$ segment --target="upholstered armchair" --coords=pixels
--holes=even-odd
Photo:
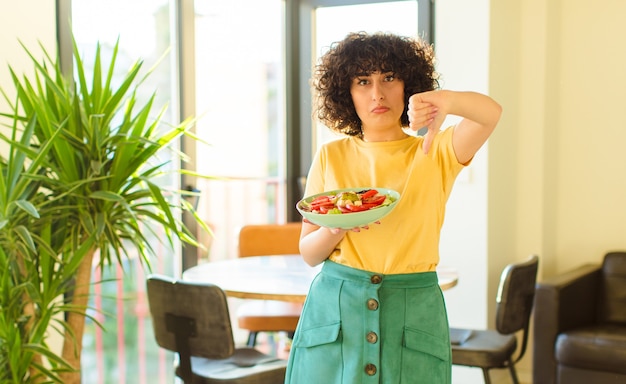
[[[585,265],[570,271],[541,281],[537,284],[534,315],[533,358],[533,384],[609,384],[626,383],[626,252],[611,252],[605,255],[602,265]]]

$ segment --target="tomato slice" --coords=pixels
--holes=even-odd
[[[364,211],[369,209],[371,209],[367,207],[363,205],[346,204],[346,208],[351,212],[359,212]]]
[[[385,201],[386,197],[385,195],[376,195],[365,199],[363,199],[363,203],[370,204],[374,204],[379,205],[383,203]]]
[[[339,210],[343,213],[350,213],[354,211],[351,211],[351,210],[346,207],[348,206],[338,206]]]
[[[334,204],[330,203],[332,202],[328,202],[326,203],[311,205],[310,207],[311,211],[321,211],[326,210],[326,212],[321,212],[324,213],[325,213],[330,209],[334,208]]]
[[[330,197],[327,195],[321,195],[323,196],[319,196],[313,200],[310,204],[312,205],[317,203],[326,202],[330,201]]]
[[[366,199],[377,195],[378,193],[378,191],[374,189],[370,189],[360,195],[361,200],[365,200]]]

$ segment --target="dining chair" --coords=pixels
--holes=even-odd
[[[482,369],[485,383],[490,384],[489,370],[496,368],[508,368],[514,384],[519,383],[515,368],[515,364],[524,356],[527,345],[531,313],[533,309],[538,266],[538,256],[533,255],[524,261],[507,265],[502,272],[496,300],[495,329],[481,330],[458,328],[450,328],[453,364],[472,367],[478,367]],[[517,334],[521,331],[521,347],[515,358],[514,356],[518,345]]]
[[[238,328],[249,331],[247,343],[248,347],[255,347],[257,337],[260,332],[286,332],[289,338],[293,337],[302,309],[303,304],[273,300],[256,300],[248,299],[241,303],[237,311]],[[295,254],[299,254],[299,241],[302,222],[291,222],[282,224],[253,224],[243,226],[240,230],[238,240],[238,257]]]
[[[283,384],[286,370],[286,361],[263,353],[253,348],[235,348],[231,323],[226,296],[223,290],[215,285],[189,282],[155,274],[147,276],[147,289],[149,306],[152,319],[155,338],[160,347],[177,353],[179,358],[176,368],[176,376],[182,379],[185,384],[226,384]]]

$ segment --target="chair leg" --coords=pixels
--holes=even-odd
[[[519,381],[516,372],[513,362],[509,360],[508,367],[509,365],[509,369],[513,383],[514,384],[519,384]]]
[[[485,368],[482,368],[484,379],[484,383],[487,384],[491,384],[490,376],[489,374],[489,370]]]
[[[258,332],[249,332],[247,343],[247,346],[251,348],[255,347],[256,343],[256,340]]]

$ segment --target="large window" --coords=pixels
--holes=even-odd
[[[207,257],[214,259],[233,257],[236,253],[237,232],[242,225],[249,223],[280,222],[299,219],[293,207],[301,192],[298,182],[306,173],[312,154],[320,143],[331,138],[328,130],[313,125],[309,99],[305,96],[309,91],[308,80],[317,55],[333,42],[341,39],[350,31],[391,32],[412,36],[420,35],[418,4],[416,0],[390,1],[373,1],[321,2],[270,0],[234,0],[227,2],[215,0],[196,0],[194,16],[195,98],[196,112],[200,117],[197,134],[210,144],[196,148],[196,170],[203,174],[223,176],[222,180],[200,179],[196,184],[202,195],[199,209],[215,231]],[[299,15],[294,19],[285,20],[285,15]],[[293,136],[301,137],[299,141],[288,141]],[[291,117],[295,114],[299,117],[299,121]]]
[[[142,89],[157,92],[157,105],[169,104],[169,122],[192,115],[197,117],[196,133],[205,143],[181,142],[181,147],[192,159],[181,166],[216,178],[191,178],[167,181],[168,187],[181,185],[200,191],[198,206],[201,217],[213,228],[214,236],[199,235],[207,250],[186,249],[182,250],[164,250],[155,263],[158,272],[177,276],[182,269],[200,262],[236,256],[237,231],[244,224],[300,220],[294,206],[302,192],[300,184],[318,144],[330,138],[327,131],[313,126],[308,78],[316,58],[331,42],[342,39],[348,32],[358,30],[394,32],[409,35],[430,35],[430,1],[333,0],[58,0],[62,52],[70,45],[64,10],[71,11],[72,29],[82,52],[89,56],[99,41],[106,53],[119,38],[121,46],[121,59],[130,63],[143,58],[147,70],[168,52]],[[94,285],[95,296],[92,305],[102,311],[93,314],[104,324],[104,332],[88,321],[83,350],[83,380],[87,383],[170,383],[174,381],[171,367],[172,355],[157,347],[154,341],[145,294],[145,275],[136,260],[128,260],[121,268],[115,267],[103,272],[109,282]]]
[[[214,260],[231,257],[236,254],[237,232],[242,225],[249,223],[285,222],[285,117],[284,106],[285,94],[284,37],[284,5],[282,0],[232,0],[228,1],[208,0],[196,0],[194,16],[195,30],[195,83],[195,108],[198,116],[197,135],[204,140],[196,148],[196,170],[202,174],[221,177],[221,179],[197,179],[196,188],[202,193],[198,209],[214,231],[214,237],[205,243],[211,246],[206,256]]]
[[[145,291],[145,274],[138,257],[131,257],[119,265],[114,265],[95,270],[92,274],[94,281],[90,303],[91,313],[102,325],[102,329],[88,317],[83,341],[82,368],[82,379],[84,383],[97,384],[120,383],[174,383],[174,376],[170,366],[174,356],[157,346],[153,335]],[[168,113],[164,118],[164,124],[177,121],[177,78],[174,74],[176,50],[172,50],[171,5],[169,0],[74,0],[71,9],[72,29],[81,54],[85,58],[86,66],[91,66],[97,43],[101,45],[102,55],[106,63],[118,38],[120,46],[116,68],[121,71],[127,71],[132,63],[140,59],[144,61],[144,74],[152,68],[152,72],[140,88],[146,93],[138,96],[145,103],[154,91],[156,95],[154,114],[159,113],[161,106],[169,105]],[[153,264],[154,272],[170,275],[175,273],[180,259],[178,249],[157,249],[158,255]],[[179,188],[178,177],[160,178],[164,188]],[[171,158],[170,167],[178,166],[178,159]],[[165,153],[160,155],[160,161],[167,162]],[[152,244],[158,243],[158,239],[153,239]]]

